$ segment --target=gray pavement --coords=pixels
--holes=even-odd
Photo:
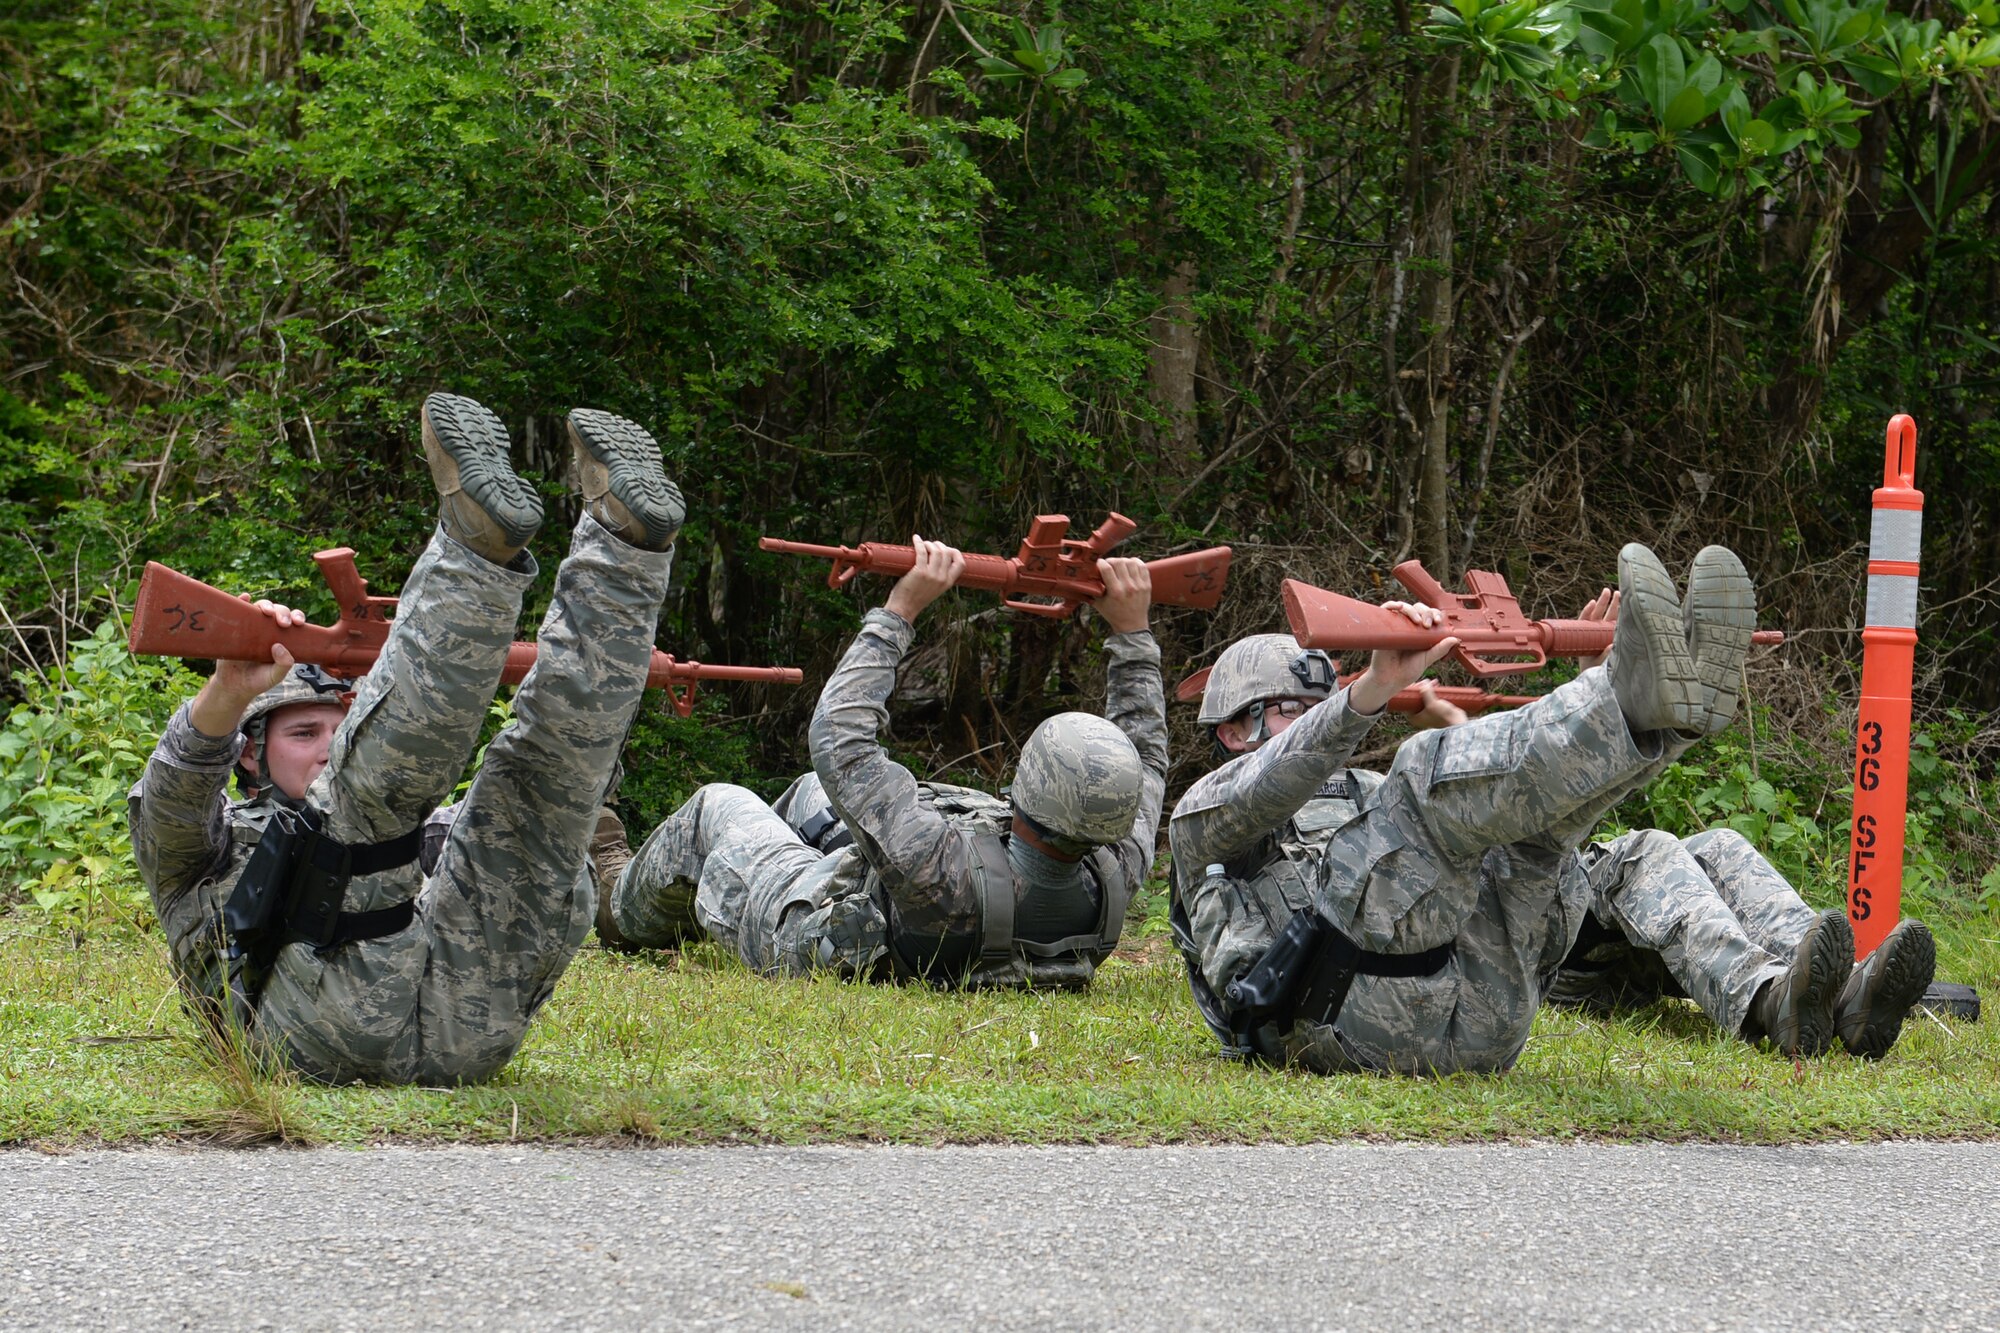
[[[860,1148],[649,1150],[403,1148],[230,1153],[186,1150],[0,1153],[0,1327],[45,1329],[764,1328],[1620,1328],[2000,1329],[2000,1144],[1902,1144],[1774,1149],[1703,1146],[1367,1146],[1150,1149]]]

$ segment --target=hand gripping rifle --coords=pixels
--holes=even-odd
[[[1280,590],[1293,633],[1302,646],[1338,653],[1382,649],[1408,651],[1432,647],[1446,637],[1457,636],[1461,640],[1453,655],[1473,674],[1485,678],[1531,671],[1544,665],[1549,657],[1589,657],[1604,653],[1613,643],[1614,622],[1571,619],[1528,619],[1500,573],[1468,570],[1466,595],[1446,591],[1417,560],[1395,566],[1391,573],[1415,598],[1445,613],[1443,624],[1430,630],[1414,624],[1399,612],[1345,597],[1297,580],[1286,580]],[[1782,643],[1783,631],[1757,631],[1752,638],[1756,644]]]
[[[134,654],[269,662],[273,646],[282,643],[299,663],[317,664],[345,677],[360,676],[376,661],[388,636],[397,598],[371,595],[356,568],[354,550],[344,547],[318,552],[313,557],[340,606],[340,617],[332,626],[302,625],[282,629],[247,600],[231,595],[153,561],[147,564],[136,600],[128,642]],[[645,686],[666,689],[675,713],[690,716],[700,682],[719,680],[798,684],[804,677],[798,668],[721,666],[681,660],[654,649]],[[516,641],[509,649],[501,683],[518,684],[537,661],[536,644]]]
[[[1101,597],[1106,588],[1096,569],[1098,561],[1138,528],[1133,520],[1115,512],[1085,540],[1067,538],[1069,519],[1063,515],[1038,515],[1014,558],[967,552],[959,586],[1002,593],[1007,608],[1056,620],[1070,616],[1081,604]],[[1222,594],[1232,553],[1225,545],[1148,562],[1154,603],[1214,610]],[[827,586],[841,589],[859,572],[899,576],[910,571],[916,561],[913,546],[867,542],[857,547],[822,546],[764,537],[760,549],[832,560]],[[1044,597],[1054,601],[1030,602],[1023,597]]]
[[[1470,716],[1497,708],[1515,708],[1534,701],[1535,696],[1494,695],[1474,687],[1434,685],[1436,698],[1456,705]],[[1422,711],[1426,704],[1423,693],[1412,686],[1393,695],[1385,707],[1388,712],[1412,714]],[[1185,703],[1200,700],[1212,669],[1205,667],[1191,674],[1176,686],[1176,700]],[[1337,685],[1344,688],[1358,678],[1360,673],[1350,673],[1337,677]]]

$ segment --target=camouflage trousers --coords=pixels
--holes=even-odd
[[[1518,1059],[1544,991],[1581,927],[1591,892],[1576,850],[1604,813],[1653,778],[1684,746],[1655,733],[1633,736],[1621,712],[1606,671],[1596,667],[1525,708],[1419,734],[1402,743],[1383,783],[1368,797],[1360,814],[1333,832],[1318,861],[1318,890],[1323,910],[1367,950],[1408,955],[1451,942],[1455,956],[1437,975],[1415,978],[1357,977],[1333,1030],[1303,1024],[1291,1035],[1292,1056],[1312,1068],[1375,1068],[1412,1074],[1506,1070]]]
[[[1672,994],[1690,997],[1726,1032],[1739,1035],[1758,988],[1790,967],[1804,933],[1816,915],[1781,874],[1739,833],[1721,828],[1681,839],[1657,830],[1636,831],[1584,851],[1594,916],[1622,935],[1568,961],[1549,995],[1551,1003],[1574,1003],[1601,1010],[1646,1006]]]
[[[883,952],[887,921],[865,890],[867,865],[854,846],[824,854],[803,840],[800,829],[829,805],[817,775],[808,773],[794,782],[773,806],[739,785],[705,784],[651,834],[622,873],[612,898],[612,915],[619,932],[634,944],[655,948],[677,944],[697,926],[759,972],[797,974],[828,967],[852,975],[866,970]]]
[[[252,1037],[309,1076],[336,1081],[451,1083],[487,1078],[506,1063],[583,940],[594,916],[594,891],[584,869],[587,840],[640,696],[673,557],[621,543],[586,514],[576,529],[538,636],[538,661],[515,695],[512,719],[494,739],[453,823],[435,872],[425,879],[415,864],[352,880],[343,910],[369,911],[416,897],[413,924],[392,936],[340,945],[322,956],[303,943],[284,949],[256,1009]],[[405,834],[448,797],[469,759],[496,688],[535,566],[525,553],[517,569],[488,562],[439,529],[404,586],[391,633],[332,743],[329,762],[307,793],[333,837],[350,844],[381,842]]]

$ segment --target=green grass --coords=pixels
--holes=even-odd
[[[1692,1006],[1673,1002],[1609,1024],[1558,1011],[1544,1013],[1520,1065],[1508,1076],[1418,1080],[1365,1076],[1328,1078],[1246,1067],[1219,1059],[1186,998],[1180,963],[1154,939],[1142,953],[1112,961],[1088,995],[958,995],[926,989],[756,978],[712,948],[629,959],[586,949],[514,1061],[495,1082],[471,1088],[331,1088],[258,1078],[204,1048],[174,995],[156,935],[104,936],[80,947],[17,916],[0,924],[0,1142],[45,1145],[185,1139],[331,1142],[564,1140],[1116,1143],[1310,1141],[1349,1137],[1439,1140],[1571,1137],[1772,1142],[1899,1137],[2000,1137],[2000,1020],[1947,1025],[1919,1015],[1888,1060],[1872,1065],[1841,1055],[1797,1065],[1720,1035]],[[2000,994],[2000,928],[1947,934],[1941,974]]]

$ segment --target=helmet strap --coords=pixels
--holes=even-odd
[[[1247,714],[1251,717],[1253,730],[1241,738],[1246,752],[1254,750],[1273,737],[1274,733],[1269,728],[1266,716],[1268,710],[1274,701],[1269,699],[1258,699],[1224,722],[1233,722]],[[1231,751],[1220,742],[1219,727],[1212,731],[1217,747],[1232,757],[1237,752]]]
[[[234,767],[234,773],[240,790],[246,799],[256,799],[269,789],[264,741],[265,731],[264,718],[258,718],[242,731],[243,744]],[[244,763],[245,758],[251,758],[256,766],[254,771]]]
[[[1020,842],[1040,855],[1054,861],[1073,865],[1081,860],[1084,852],[1079,850],[1073,854],[1062,849],[1057,842],[1059,836],[1038,826],[1033,820],[1016,808],[1012,813],[1010,845]]]

